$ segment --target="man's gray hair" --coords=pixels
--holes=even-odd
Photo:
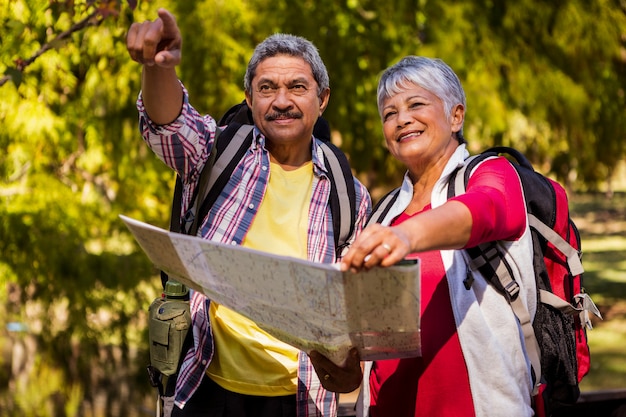
[[[318,85],[318,96],[329,87],[329,78],[327,70],[322,60],[316,47],[307,39],[294,35],[277,33],[268,37],[256,47],[248,65],[244,79],[244,88],[247,93],[251,95],[251,84],[256,74],[257,66],[264,60],[279,55],[288,55],[301,58],[310,65],[313,76]]]
[[[384,71],[379,81],[377,95],[379,113],[382,118],[382,107],[386,100],[414,85],[416,85],[429,91],[442,100],[446,117],[450,117],[452,110],[457,104],[462,104],[466,109],[466,97],[460,81],[455,73],[446,63],[439,59],[416,56],[406,56],[397,63]],[[457,140],[461,143],[465,142],[463,135],[463,125],[457,135]]]

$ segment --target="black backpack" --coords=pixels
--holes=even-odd
[[[216,142],[193,195],[193,203],[182,220],[180,216],[183,184],[181,179],[177,175],[171,212],[170,231],[195,235],[200,223],[206,216],[227,183],[237,165],[251,145],[253,133],[253,121],[251,112],[245,100],[230,108],[218,122],[218,126],[227,126],[217,133]],[[321,146],[331,182],[330,204],[333,226],[335,247],[337,256],[341,253],[354,231],[354,224],[356,220],[356,194],[354,180],[347,157],[341,150],[330,142],[330,129],[326,120],[320,116],[316,122],[313,135],[322,141]],[[166,272],[161,272],[162,283],[164,287],[168,279]]]
[[[535,317],[531,324],[528,311],[518,298],[519,287],[513,276],[508,262],[495,244],[490,242],[466,250],[471,260],[471,267],[475,268],[507,299],[521,324],[536,384],[534,407],[538,417],[547,416],[559,406],[575,404],[580,394],[579,382],[589,371],[590,352],[587,342],[586,329],[591,327],[589,311],[601,317],[599,312],[582,286],[581,240],[578,230],[570,217],[566,192],[560,184],[536,172],[525,156],[515,149],[508,147],[494,147],[478,155],[469,158],[464,165],[452,174],[448,184],[448,198],[464,193],[472,171],[484,160],[503,154],[513,158],[516,163],[512,164],[519,174],[525,198],[533,243],[533,262],[539,301]],[[400,188],[390,192],[380,200],[372,212],[368,222],[381,222],[397,198]],[[471,286],[471,282],[467,282],[465,287]]]

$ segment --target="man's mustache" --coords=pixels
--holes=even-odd
[[[266,121],[272,121],[282,119],[298,119],[302,118],[302,113],[298,112],[288,111],[284,111],[286,112],[276,112],[270,113],[266,115],[264,117]]]

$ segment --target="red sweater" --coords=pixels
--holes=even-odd
[[[445,272],[439,251],[430,251],[410,255],[421,260],[421,325],[422,357],[379,361],[373,364],[370,380],[371,391],[370,417],[411,417],[424,416],[448,417],[475,416],[467,371],[456,330]],[[482,163],[470,178],[466,194],[453,198],[464,203],[470,210],[473,220],[471,236],[466,247],[493,240],[517,240],[525,231],[525,207],[520,184],[514,168],[502,157]],[[411,217],[403,213],[393,221],[393,225],[399,224]],[[430,205],[423,210],[431,210]]]

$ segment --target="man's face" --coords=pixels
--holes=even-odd
[[[310,141],[315,123],[327,105],[330,93],[328,89],[318,96],[318,85],[313,76],[310,65],[301,58],[287,55],[279,55],[263,60],[257,67],[255,76],[251,83],[251,93],[246,93],[246,99],[251,110],[256,125],[270,142],[277,145],[287,145],[295,142]]]

